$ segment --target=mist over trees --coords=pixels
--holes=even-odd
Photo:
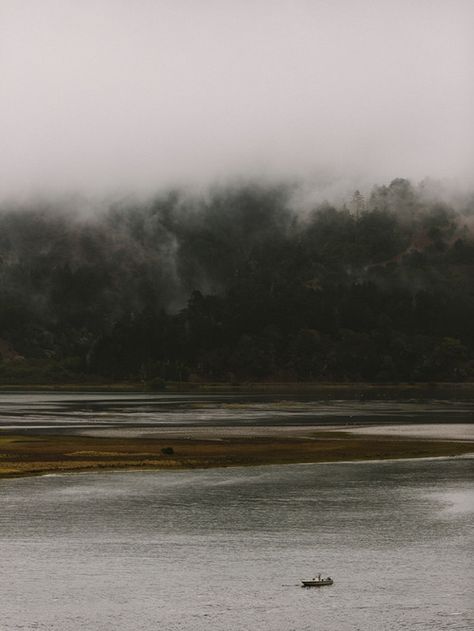
[[[345,205],[325,203],[311,210],[295,208],[291,186],[245,185],[216,189],[198,197],[173,190],[150,201],[113,204],[94,217],[45,202],[14,207],[5,203],[0,211],[0,378],[3,383],[105,379],[138,379],[157,384],[163,381],[401,381],[461,381],[474,379],[474,199],[460,197],[455,204],[401,178],[387,186],[376,187],[365,197],[357,191]]]

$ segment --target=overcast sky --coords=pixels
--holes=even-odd
[[[168,184],[209,182],[236,177],[330,177],[379,181],[399,177],[470,178],[474,162],[474,37],[474,1],[463,0],[0,0],[0,194],[60,191],[108,192],[118,190],[151,190]]]

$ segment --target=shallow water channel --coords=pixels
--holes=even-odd
[[[0,392],[0,431],[71,433],[104,433],[115,435],[136,435],[179,430],[183,432],[207,428],[244,428],[248,430],[271,427],[285,428],[314,426],[323,428],[333,426],[347,427],[360,425],[417,424],[470,424],[474,427],[474,400],[458,401],[436,400],[429,401],[405,400],[362,401],[358,400],[319,400],[313,396],[305,396],[284,394],[278,395],[210,394],[74,393]]]

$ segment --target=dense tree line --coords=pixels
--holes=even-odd
[[[162,380],[403,381],[474,380],[474,204],[468,197],[451,204],[404,180],[395,180],[388,186],[377,187],[365,198],[357,191],[349,202],[336,207],[326,202],[310,211],[295,208],[293,188],[246,185],[221,189],[192,197],[179,192],[166,193],[149,202],[114,203],[93,216],[59,206],[37,203],[17,208],[5,203],[0,214],[0,378],[5,382],[17,380],[135,379],[158,383]]]

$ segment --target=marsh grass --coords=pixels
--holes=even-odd
[[[393,438],[373,436],[356,437],[343,433],[317,432],[301,437],[272,436],[270,430],[268,436],[211,438],[202,439],[190,438],[126,438],[55,435],[36,436],[4,435],[0,437],[0,476],[31,475],[58,472],[115,469],[174,469],[261,465],[270,464],[331,462],[360,460],[456,456],[474,451],[474,443],[467,441],[433,440],[413,438]],[[173,448],[172,456],[162,452],[168,448]]]

